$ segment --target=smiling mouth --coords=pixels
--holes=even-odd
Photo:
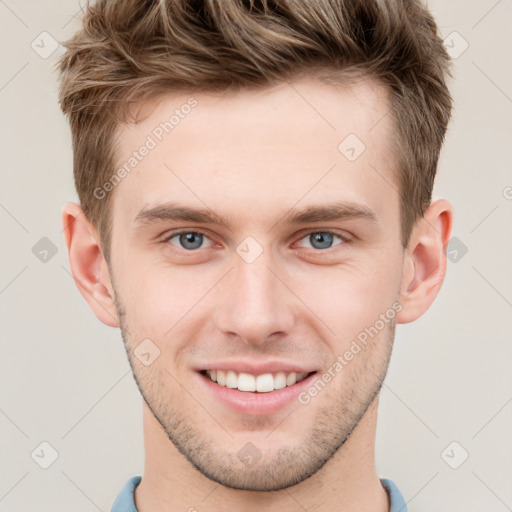
[[[255,375],[243,372],[236,372],[232,370],[201,370],[201,374],[221,386],[246,392],[261,393],[266,393],[292,386],[317,372],[304,373],[288,372],[267,373],[259,375]]]

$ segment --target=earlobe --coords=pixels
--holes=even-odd
[[[72,274],[78,289],[100,321],[112,327],[119,327],[119,322],[115,305],[112,288],[108,274],[105,270],[106,266],[97,231],[86,217],[81,207],[74,203],[66,203],[62,210],[62,218],[63,232],[68,252],[68,257]]]
[[[432,203],[423,216],[418,222],[412,232],[409,246],[405,252],[404,268],[400,301],[403,308],[397,316],[397,323],[406,323],[414,321],[426,312],[439,292],[446,274],[446,248],[451,235],[453,214],[451,204],[445,200],[439,200]]]

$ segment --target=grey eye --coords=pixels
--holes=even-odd
[[[176,234],[170,238],[169,237],[169,242],[182,248],[190,250],[194,250],[200,248],[205,238],[203,234],[195,232],[184,232]],[[172,240],[177,238],[179,243],[179,244],[172,243]]]
[[[341,236],[334,233],[320,231],[318,232],[314,232],[307,235],[302,240],[308,240],[312,248],[315,249],[324,250],[343,243]],[[339,243],[333,244],[333,243],[337,237],[340,241]]]

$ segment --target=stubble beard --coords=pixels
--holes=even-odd
[[[125,311],[116,292],[115,301],[124,345],[135,381],[143,399],[169,439],[184,457],[207,478],[228,488],[264,492],[281,490],[297,484],[313,476],[337,453],[341,450],[371,405],[377,398],[387,373],[394,338],[396,321],[392,320],[378,339],[371,342],[386,344],[384,356],[374,357],[375,349],[370,342],[361,353],[364,358],[354,357],[359,366],[350,373],[350,377],[341,389],[335,389],[332,382],[313,401],[323,400],[324,405],[311,410],[315,416],[312,420],[309,406],[296,403],[294,414],[300,414],[312,425],[303,432],[301,443],[285,444],[277,449],[267,450],[261,444],[255,447],[262,455],[254,465],[244,465],[236,454],[250,439],[237,439],[219,426],[222,422],[220,417],[216,421],[206,414],[199,401],[192,403],[188,410],[194,409],[194,414],[186,414],[173,404],[172,390],[178,393],[185,393],[164,367],[149,378],[143,375],[133,353],[137,340],[131,339],[131,333]],[[286,427],[286,420],[280,426],[281,430]],[[204,421],[198,422],[197,417],[205,417]]]

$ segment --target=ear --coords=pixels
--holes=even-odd
[[[102,252],[100,238],[96,229],[86,217],[81,207],[74,203],[66,203],[62,210],[62,218],[63,230],[71,271],[78,289],[99,320],[110,327],[119,327],[119,322],[115,305],[113,289],[107,265]]]
[[[446,249],[451,235],[453,219],[452,205],[445,200],[439,200],[432,203],[423,216],[417,223],[413,229],[410,241],[404,255],[404,267],[400,297],[400,302],[403,308],[397,315],[397,323],[407,323],[416,320],[426,312],[439,292],[446,273]]]

